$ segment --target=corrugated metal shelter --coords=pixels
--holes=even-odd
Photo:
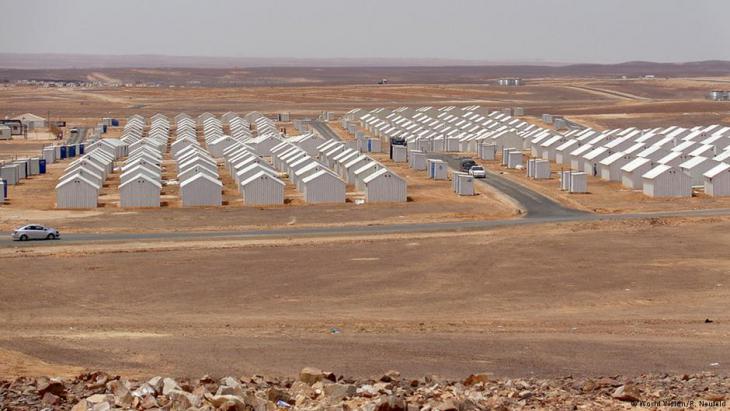
[[[644,194],[651,197],[692,197],[691,178],[683,172],[677,167],[662,164],[657,166],[650,170],[642,176]]]
[[[120,202],[120,207],[160,207],[160,200],[161,186],[160,182],[144,174],[138,174],[136,178],[131,178],[119,186]]]
[[[341,203],[345,202],[346,186],[343,181],[330,171],[324,170],[320,171],[307,177],[302,180],[304,198],[307,203]]]
[[[426,161],[426,157],[424,152],[413,150],[415,151],[409,151],[409,166],[415,170],[426,170],[427,165]]]
[[[730,165],[725,163],[720,163],[710,170],[704,173],[704,187],[706,195],[715,196],[730,196]]]
[[[704,173],[705,173],[715,167],[719,163],[716,161],[705,157],[697,156],[698,157],[693,157],[679,165],[679,167],[683,172],[691,177],[693,186],[699,186],[704,185],[705,180]]]
[[[402,145],[391,145],[391,158],[394,162],[398,163],[407,162],[407,147]]]
[[[567,190],[571,193],[587,193],[587,179],[588,175],[583,172],[571,172],[570,175],[569,189]]]
[[[532,159],[528,160],[527,169],[527,173],[528,177],[535,179],[546,179],[550,178],[551,172],[551,168],[549,160],[537,159]]]
[[[407,201],[407,185],[404,179],[386,168],[382,168],[366,177],[363,180],[365,198],[368,203],[379,202],[403,202]]]
[[[523,165],[523,154],[521,151],[513,150],[514,151],[509,151],[507,154],[507,167],[511,169],[515,168],[519,165]]]
[[[56,207],[65,209],[74,208],[97,208],[98,193],[101,187],[94,182],[79,174],[72,174],[60,181],[55,188],[56,196]]]
[[[251,176],[241,183],[240,188],[244,204],[251,206],[280,205],[284,203],[284,193],[285,183],[279,179],[267,172],[262,170]]]
[[[497,146],[494,144],[487,144],[483,143],[478,146],[479,148],[479,155],[480,159],[485,160],[496,160],[496,154]]]
[[[46,162],[46,164],[51,164],[55,162],[56,160],[55,151],[54,147],[50,146],[46,147],[44,147],[42,151],[42,156],[43,158]]]
[[[621,181],[621,167],[629,163],[635,156],[625,154],[619,151],[604,158],[598,163],[598,172],[601,178],[602,179],[608,181]]]
[[[183,207],[202,206],[220,206],[222,203],[222,183],[216,178],[204,172],[201,172],[188,178],[180,183],[180,196]]]
[[[5,164],[0,169],[0,178],[4,179],[10,185],[14,185],[18,183],[19,179],[19,171],[20,165],[14,164]]]
[[[246,167],[238,171],[235,177],[236,182],[240,186],[241,183],[261,171],[266,172],[272,176],[278,178],[278,173],[274,169],[270,167],[265,163],[251,163]]]
[[[444,161],[436,159],[427,159],[427,173],[428,177],[437,180],[448,180],[448,165]]]
[[[474,184],[474,178],[467,173],[459,172],[455,172],[452,176],[452,187],[456,194],[463,196],[471,196],[475,195]]]
[[[643,181],[642,176],[654,167],[652,160],[641,157],[637,157],[621,168],[621,181],[623,186],[630,189],[634,189],[638,190],[643,188]]]

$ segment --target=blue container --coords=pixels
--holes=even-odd
[[[61,146],[60,149],[61,159],[63,159],[67,158],[67,147],[65,146]]]
[[[105,124],[103,125],[102,126],[102,133],[107,133],[107,125]]]
[[[66,146],[68,147],[68,157],[75,157],[76,155],[76,147],[75,145]]]
[[[371,152],[372,150],[372,142],[373,141],[369,140],[368,139],[367,152]]]
[[[112,119],[111,121],[111,125],[114,127],[118,127],[119,125],[119,120],[117,119]]]
[[[79,149],[78,152],[79,150],[79,155],[83,155],[85,151],[84,150],[84,144],[82,143],[78,145]]]
[[[39,173],[41,174],[45,174],[46,172],[46,160],[44,159],[40,159],[39,162]]]
[[[8,197],[8,184],[6,179],[2,179],[3,184],[3,188],[4,194],[3,198],[7,199]]]

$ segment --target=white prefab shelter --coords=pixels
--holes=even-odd
[[[426,157],[424,152],[418,151],[411,151],[407,154],[409,154],[409,166],[415,170],[426,170]]]
[[[397,163],[406,162],[407,160],[407,148],[406,146],[398,145],[394,145],[390,147],[392,151],[391,158],[392,160]]]
[[[43,158],[46,162],[46,164],[51,164],[55,162],[56,160],[55,151],[54,147],[51,146],[43,148],[42,152],[42,156]]]
[[[642,176],[644,194],[651,197],[692,197],[691,177],[684,173],[677,167],[662,164],[657,166],[650,170]]]
[[[381,152],[381,141],[378,139],[372,138],[367,140],[367,152]]]
[[[19,171],[20,166],[16,164],[8,164],[0,167],[0,178],[4,179],[8,185],[12,185],[17,184],[20,178]]]
[[[235,176],[235,179],[240,189],[240,183],[246,180],[261,171],[266,172],[272,176],[278,178],[278,173],[273,169],[264,163],[253,163],[238,171]]]
[[[522,165],[523,161],[523,153],[520,151],[515,150],[507,152],[507,167],[511,169],[515,169],[518,165]]]
[[[456,194],[463,196],[471,196],[475,195],[474,184],[474,178],[467,173],[461,172],[454,172],[452,175],[452,188]]]
[[[634,189],[638,190],[643,188],[643,181],[642,176],[654,167],[653,161],[649,158],[637,157],[625,165],[621,168],[621,181],[623,186],[630,189]]]
[[[222,203],[222,183],[216,178],[204,172],[202,172],[188,178],[180,183],[180,196],[183,207],[200,206],[220,206]]]
[[[599,162],[610,155],[609,149],[605,147],[597,147],[584,155],[584,168],[577,171],[584,171],[592,176],[597,176],[599,172],[598,169]]]
[[[635,158],[631,155],[628,155],[622,152],[616,152],[606,157],[599,162],[598,167],[598,172],[601,178],[602,179],[608,181],[621,181],[621,168]]]
[[[570,152],[569,156],[570,158],[570,165],[571,169],[580,171],[584,169],[585,160],[584,155],[593,150],[593,146],[590,144],[586,144],[581,146]]]
[[[61,180],[55,188],[56,194],[56,208],[96,208],[97,204],[98,194],[101,187],[85,177],[78,174],[73,174]]]
[[[587,174],[582,172],[570,172],[570,178],[568,188],[569,193],[587,193]]]
[[[405,180],[396,174],[384,168],[383,168],[366,177],[363,181],[365,198],[368,203],[373,202],[403,202],[407,201],[407,185]]]
[[[497,146],[494,144],[487,144],[483,143],[478,146],[479,148],[479,155],[480,159],[485,160],[496,160],[496,154]]]
[[[236,144],[235,140],[229,136],[222,136],[214,140],[209,143],[208,146],[209,151],[213,157],[223,157],[223,151],[232,145]]]
[[[284,203],[284,193],[285,183],[281,180],[277,178],[265,171],[258,172],[241,183],[240,188],[244,204],[251,206],[280,205]]]
[[[576,149],[580,146],[580,141],[573,139],[567,141],[556,147],[555,152],[555,161],[557,164],[570,165],[571,160],[570,153]]]
[[[528,160],[527,169],[527,176],[534,179],[549,179],[551,174],[551,169],[549,160],[537,159],[532,159]]]
[[[346,183],[332,173],[326,170],[322,170],[307,177],[302,180],[304,198],[307,203],[341,203],[345,202],[346,188]]]
[[[730,165],[725,163],[720,163],[708,171],[703,175],[704,179],[704,189],[706,194],[712,196],[730,196]]]
[[[444,161],[436,159],[427,159],[427,176],[435,180],[446,180],[448,177],[448,166]]]
[[[143,174],[139,174],[136,178],[130,178],[119,186],[120,202],[120,207],[128,208],[129,207],[160,207],[160,198],[161,186],[160,182]]]
[[[704,174],[718,164],[718,162],[714,160],[704,157],[698,156],[696,157],[692,157],[688,160],[680,164],[679,167],[682,171],[691,177],[693,186],[703,186],[705,179]]]

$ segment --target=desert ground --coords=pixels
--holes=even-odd
[[[725,218],[639,220],[630,222],[581,223],[501,229],[488,232],[403,235],[384,237],[197,242],[52,246],[2,250],[1,299],[0,375],[73,374],[83,369],[102,369],[126,375],[242,375],[246,374],[291,375],[308,364],[350,375],[375,375],[393,367],[412,377],[433,373],[453,378],[484,370],[501,376],[634,375],[651,372],[688,373],[707,371],[726,373],[730,355],[727,306],[729,262],[724,253],[730,220]]]
[[[289,236],[255,239],[166,239],[39,243],[21,247],[6,241],[0,243],[0,378],[47,375],[71,376],[94,369],[141,378],[162,374],[181,376],[262,374],[291,376],[308,364],[348,375],[376,375],[392,368],[412,377],[434,374],[457,378],[480,371],[506,377],[596,376],[711,372],[727,376],[730,362],[728,296],[730,262],[726,255],[730,217],[651,217],[536,224],[477,230],[357,235]],[[525,119],[540,125],[542,113],[556,114],[593,128],[709,125],[730,123],[730,103],[707,101],[707,91],[726,85],[730,77],[683,77],[644,79],[578,76],[528,78],[525,86],[506,88],[483,82],[406,82],[399,83],[285,84],[250,87],[105,87],[92,89],[0,87],[0,116],[12,116],[31,111],[67,121],[69,127],[94,125],[101,117],[212,112],[291,113],[293,118],[316,117],[324,110],[340,114],[352,108],[477,104],[492,108],[525,107]],[[480,184],[478,197],[459,198],[450,193],[449,182],[431,181],[404,166],[388,163],[408,180],[409,202],[396,205],[357,205],[351,192],[345,205],[304,205],[290,186],[287,190],[288,203],[280,207],[244,208],[229,176],[222,170],[226,203],[222,208],[182,209],[172,200],[156,211],[119,209],[114,178],[108,181],[100,198],[102,208],[86,211],[55,210],[52,190],[66,163],[57,163],[44,176],[35,176],[14,187],[14,197],[0,207],[0,229],[3,233],[29,220],[50,224],[66,233],[180,232],[360,226],[519,219],[515,205],[496,190]],[[565,206],[597,215],[730,208],[730,202],[700,195],[679,201],[652,200],[591,178],[589,195],[568,195],[558,191],[556,179],[537,183],[489,162],[490,169]],[[0,158],[33,154],[48,141],[22,140],[0,141]],[[332,128],[345,139],[348,135],[333,121]]]

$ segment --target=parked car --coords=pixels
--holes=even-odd
[[[461,163],[461,171],[466,172],[468,172],[472,167],[477,165],[475,161],[471,159],[462,159],[460,165]]]
[[[30,224],[17,229],[11,234],[11,238],[16,241],[37,240],[49,240],[60,239],[60,232],[56,229],[37,224]]]
[[[475,178],[485,178],[486,176],[486,170],[481,166],[476,165],[478,166],[472,166],[469,170],[469,174],[471,175]]]

